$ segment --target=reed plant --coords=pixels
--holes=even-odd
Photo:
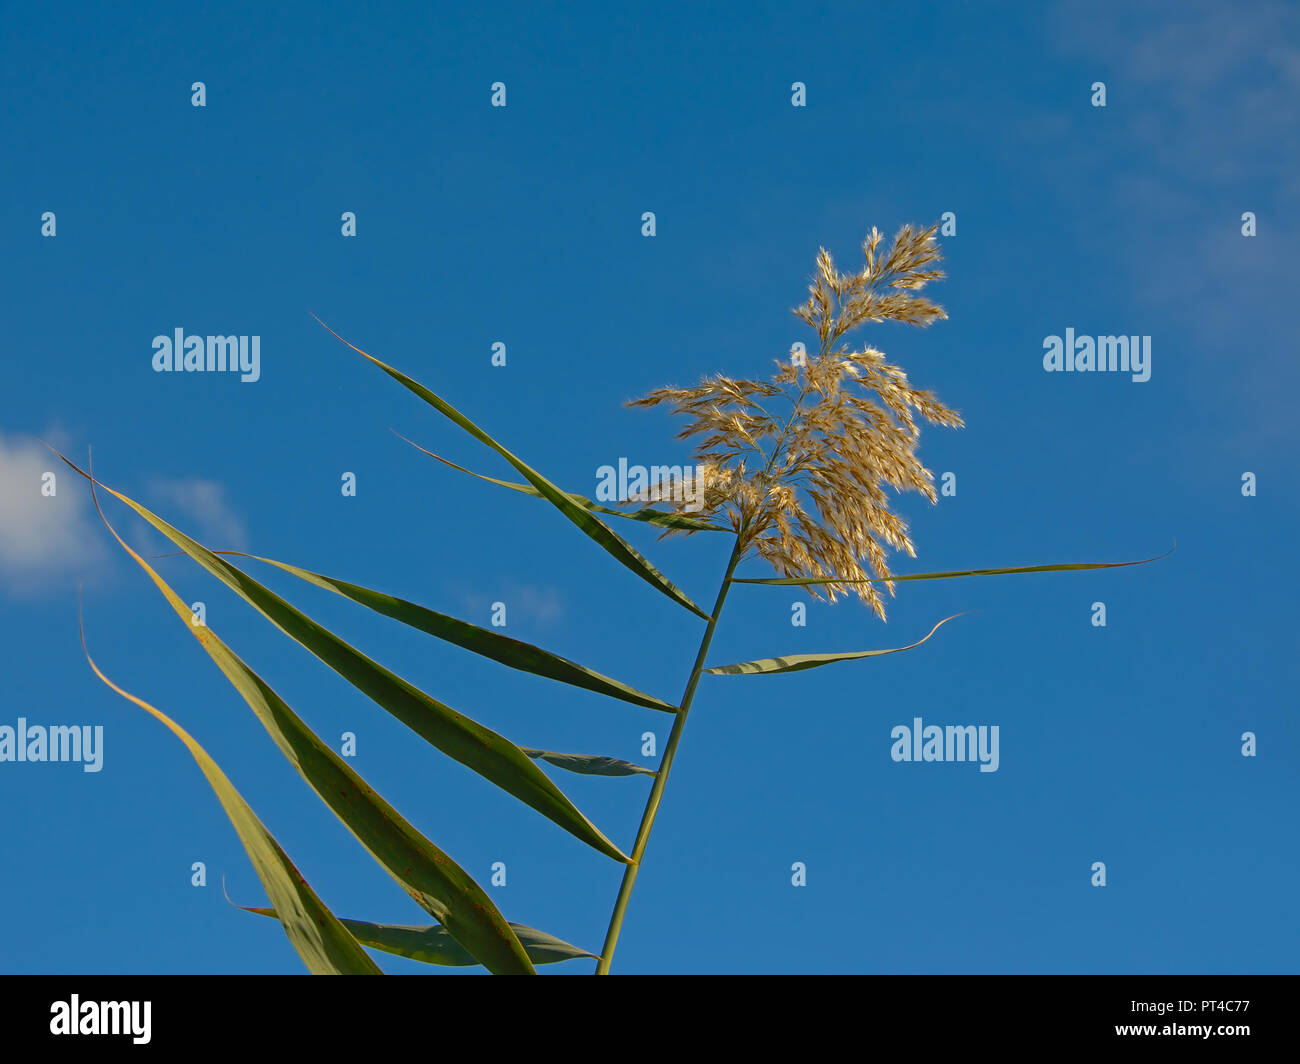
[[[889,320],[925,327],[947,315],[921,291],[942,276],[936,228],[903,227],[889,243],[874,227],[863,243],[864,264],[856,273],[840,273],[822,248],[806,301],[793,311],[817,338],[810,351],[792,353],[763,381],[715,376],[689,387],[663,387],[630,404],[639,407],[665,406],[686,420],[678,437],[695,441],[693,483],[659,482],[611,507],[562,489],[424,384],[344,340],[357,353],[515,469],[522,482],[470,474],[535,498],[702,626],[698,649],[676,702],[649,694],[577,662],[402,598],[271,558],[207,547],[61,455],[89,483],[95,506],[110,533],[146,575],[266,729],[288,762],[432,921],[418,927],[339,918],[320,899],[218,765],[178,722],[110,680],[86,654],[101,681],[166,725],[189,749],[238,833],[271,904],[246,910],[276,919],[312,973],[382,974],[367,948],[434,965],[480,965],[494,973],[533,973],[537,965],[588,957],[599,974],[610,972],[637,879],[702,678],[785,673],[916,649],[950,617],[907,646],[836,653],[803,653],[709,666],[708,653],[730,591],[736,583],[796,587],[831,602],[851,594],[884,622],[886,598],[904,581],[1110,568],[1143,562],[1057,564],[896,575],[889,568],[889,552],[916,553],[905,521],[891,509],[891,493],[916,492],[935,502],[934,479],[917,456],[921,421],[957,429],[963,419],[873,347],[848,342],[864,326]],[[190,609],[155,568],[120,536],[101,508],[101,494],[121,502],[255,610],[433,747],[501,788],[624,869],[599,954],[507,919],[474,878],[390,805],[209,627],[195,623]],[[271,567],[384,616],[505,666],[670,716],[672,726],[660,760],[654,769],[607,756],[521,747],[414,686],[318,623],[250,575],[251,563]],[[612,518],[647,523],[668,535],[728,535],[733,544],[711,607],[700,606],[614,530]],[[610,777],[648,777],[648,797],[631,847],[618,845],[570,800],[546,769]],[[776,576],[737,576],[748,558],[767,562]],[[438,462],[468,475],[467,470],[420,446]]]

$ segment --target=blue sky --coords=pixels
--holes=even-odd
[[[714,373],[758,377],[809,331],[795,317],[821,244],[853,270],[864,232],[957,215],[934,296],[950,316],[926,331],[881,324],[859,334],[964,415],[965,430],[925,429],[920,457],[959,490],[933,507],[914,494],[897,500],[919,550],[895,571],[1136,559],[1178,549],[1155,565],[1108,571],[898,585],[885,625],[855,602],[809,603],[807,628],[792,627],[789,589],[736,587],[723,614],[711,661],[905,645],[946,615],[972,609],[916,651],[786,676],[703,679],[614,962],[621,972],[1269,972],[1297,970],[1296,728],[1294,315],[1300,20],[1293,5],[931,4],[563,5],[502,3],[472,14],[459,5],[174,7],[6,6],[0,50],[4,320],[8,339],[0,395],[0,723],[103,725],[104,767],[0,763],[0,806],[5,812],[0,970],[12,972],[296,972],[302,966],[277,927],[225,904],[264,904],[260,883],[204,778],[171,734],[94,679],[76,638],[79,582],[90,649],[109,677],[178,719],[212,753],[336,914],[415,924],[422,915],[283,761],[252,714],[94,517],[82,485],[60,472],[55,500],[39,497],[40,473],[56,468],[37,437],[95,456],[97,474],[214,547],[242,547],[403,596],[482,625],[504,600],[509,633],[676,701],[703,626],[621,568],[546,506],[443,469],[394,438],[390,427],[468,467],[515,480],[506,465],[327,335],[309,314],[425,382],[566,489],[593,494],[599,465],[688,461],[668,415],[622,407],[650,388]],[[621,869],[415,737],[183,558],[159,569],[321,735],[358,734],[357,771],[482,883],[505,861],[508,885],[489,889],[507,917],[598,949]],[[506,670],[276,574],[257,576],[402,676],[523,745],[639,758],[643,731],[666,740],[668,717]],[[261,379],[152,372],[152,338],[176,330],[261,336]],[[892,762],[890,730],[919,716],[927,723],[1000,727],[1000,768]],[[1151,336],[1152,378],[1043,372],[1043,340],[1065,332]],[[713,601],[728,537],[665,541],[625,521],[617,528],[698,601]],[[649,783],[555,773],[554,778],[610,837],[630,847]],[[109,516],[135,545],[166,548],[116,504]],[[208,886],[190,886],[191,862],[206,862]],[[341,212],[356,212],[357,237],[340,236]],[[507,84],[507,107],[488,106],[494,81]]]

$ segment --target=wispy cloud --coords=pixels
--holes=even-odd
[[[538,630],[548,628],[560,622],[565,614],[564,602],[558,591],[553,588],[543,587],[506,580],[499,591],[486,595],[480,589],[473,592],[461,587],[454,591],[464,610],[464,618],[482,626],[490,626],[491,605],[496,602],[505,603],[508,625],[523,624]]]
[[[106,555],[103,534],[82,480],[64,466],[44,445],[34,438],[0,434],[0,583],[9,592],[22,595],[39,594],[92,576]]]
[[[1235,7],[1212,0],[1189,0],[1172,8],[1102,7],[1081,0],[1061,6],[1056,29],[1060,50],[1118,74],[1122,81],[1110,86],[1108,120],[1123,122],[1143,138],[1145,168],[1182,179],[1182,187],[1230,186],[1233,182],[1266,183],[1294,194],[1300,187],[1300,173],[1296,173],[1296,99],[1300,91],[1300,9],[1290,2],[1263,2]]]
[[[554,624],[560,620],[564,612],[563,604],[560,596],[554,589],[529,586],[525,585],[508,587],[505,597],[517,614],[544,627]]]
[[[179,511],[195,523],[198,536],[205,542],[228,549],[244,549],[248,542],[244,522],[227,500],[224,487],[215,481],[192,477],[178,478],[153,477],[147,484],[151,495],[167,506]]]
[[[1099,204],[1124,221],[1122,234],[1110,226],[1093,227],[1090,212],[1080,212],[1079,242],[1105,248],[1138,302],[1186,322],[1190,343],[1174,356],[1207,416],[1243,444],[1276,444],[1295,437],[1297,423],[1289,415],[1289,396],[1300,382],[1280,308],[1293,302],[1293,248],[1300,235],[1300,108],[1300,6],[1277,0],[1230,6],[1214,0],[1192,0],[1172,6],[1100,5],[1078,0],[1057,7],[1056,44],[1063,54],[1088,61],[1090,74],[1108,83],[1108,108],[1088,118],[1103,140],[1076,137],[1059,145],[1051,166],[1085,176]],[[1241,215],[1248,210],[1257,214],[1258,236],[1243,238]]]
[[[81,582],[96,583],[106,574],[111,557],[107,535],[96,514],[85,481],[70,470],[37,438],[0,432],[0,590],[23,597],[48,593],[51,589],[72,587]],[[235,550],[247,547],[245,524],[228,501],[222,484],[197,477],[155,477],[146,482],[151,499],[170,521],[189,520],[189,528],[206,542]],[[54,445],[67,452],[68,447],[56,428],[42,435]],[[136,544],[146,554],[169,548],[151,539]],[[141,530],[124,530],[129,539]]]

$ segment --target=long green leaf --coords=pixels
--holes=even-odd
[[[480,963],[442,927],[437,925],[414,926],[394,925],[344,919],[342,923],[361,944],[390,954],[429,964],[444,966],[470,966]],[[548,934],[513,922],[510,927],[522,943],[532,964],[546,964],[581,958],[597,959],[595,955]],[[240,906],[244,911],[270,917],[276,917],[275,909]]]
[[[587,755],[546,751],[521,746],[524,753],[531,758],[542,760],[573,772],[591,775],[614,776],[624,776],[637,774],[656,775],[655,771],[646,767],[604,755]]]
[[[500,444],[473,422],[440,397],[413,379],[345,340],[317,318],[318,322],[339,340],[377,366],[471,435],[497,452],[519,471],[540,494],[554,505],[573,523],[627,568],[651,585],[703,619],[708,620],[709,616],[638,552],[591,513],[576,504],[559,488]]]
[[[652,509],[643,509],[626,511],[604,506],[577,493],[565,492],[566,496],[576,504],[586,510],[652,524],[657,526],[690,531],[733,531],[727,527],[680,514]],[[544,498],[541,492],[529,485],[505,481],[475,472],[448,460],[395,432],[405,442],[447,466],[484,481],[537,498]]]
[[[98,481],[60,453],[59,457],[72,469],[119,499],[289,636],[430,743],[499,786],[609,857],[627,863],[629,858],[591,823],[541,770],[509,740],[434,699],[381,666],[315,622],[256,581],[176,529],[133,500]]]
[[[1030,573],[1091,570],[1147,564],[1168,556],[1176,547],[1167,552],[1147,559],[1118,563],[1076,563],[1008,568],[937,572],[916,574],[896,575],[885,578],[859,579],[843,577],[815,578],[733,578],[732,583],[740,583],[785,586],[806,586],[832,584],[881,583],[956,578],[974,576],[1006,575]]]
[[[81,638],[88,662],[99,679],[119,695],[145,710],[177,736],[185,745],[207,779],[237,833],[279,917],[287,937],[312,974],[356,974],[379,975],[384,974],[345,927],[324,904],[211,756],[177,723],[150,704],[117,686],[99,669],[86,648],[84,629]]]
[[[169,584],[121,538],[103,513],[96,496],[95,505],[106,527],[127,553],[142,567],[184,624],[248,704],[286,758],[360,842],[422,908],[441,923],[490,970],[499,974],[526,974],[532,971],[525,951],[490,898],[464,870],[409,823],[328,746],[288,706],[280,697],[206,625],[193,625],[191,610]]]
[[[737,664],[707,668],[704,672],[717,675],[735,675],[780,673],[800,671],[842,661],[860,659],[906,651],[920,645],[929,639],[940,626],[963,614],[959,614],[940,620],[925,637],[913,644],[903,647],[869,651],[802,654],[760,660]]]
[[[515,669],[556,680],[640,706],[675,713],[677,707],[611,678],[535,646],[426,608],[405,600],[275,560],[238,551],[218,551],[214,554],[247,557],[278,568],[312,584],[334,592],[402,623]]]

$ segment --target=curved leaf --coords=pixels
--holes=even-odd
[[[577,505],[587,510],[652,524],[657,526],[692,531],[734,531],[724,526],[676,513],[648,509],[624,511],[602,505],[577,493],[565,492],[566,496]],[[537,498],[545,498],[540,492],[529,485],[510,482],[477,473],[448,460],[395,432],[405,442],[447,466],[482,480]]]
[[[413,827],[308,727],[275,692],[206,625],[193,625],[191,610],[158,573],[120,537],[94,500],[105,526],[128,554],[143,568],[188,629],[251,708],[289,762],[372,855],[425,911],[439,921],[492,972],[509,975],[533,971],[523,948],[488,895],[460,866]]]
[[[883,578],[861,579],[839,577],[821,578],[734,578],[731,582],[736,583],[788,586],[806,586],[832,584],[880,583],[955,578],[974,576],[1005,575],[1048,572],[1091,570],[1147,564],[1166,557],[1176,549],[1176,544],[1169,552],[1147,559],[1118,563],[1076,563],[1009,568],[952,571],[899,575]]]
[[[904,647],[856,652],[842,652],[789,655],[784,657],[765,659],[738,664],[706,668],[704,672],[717,675],[731,675],[781,673],[800,671],[842,661],[873,657],[905,651],[920,645],[929,639],[939,627],[963,613],[940,620],[925,637],[913,644]]]
[[[444,966],[470,966],[480,963],[456,941],[444,928],[437,925],[416,926],[394,925],[344,919],[342,923],[361,944],[390,954],[429,964]],[[599,959],[595,955],[548,934],[513,922],[510,927],[522,943],[530,961],[534,964],[546,964],[581,958]],[[276,917],[275,909],[239,906],[245,911],[270,917]]]
[[[531,758],[542,760],[570,771],[583,774],[609,776],[624,776],[636,774],[656,775],[655,771],[646,767],[604,755],[587,755],[555,752],[522,747],[522,751]]]
[[[439,749],[507,791],[607,856],[626,863],[630,860],[583,815],[553,782],[508,739],[437,701],[370,659],[235,567],[162,520],[140,504],[100,482],[59,453],[68,466],[130,507],[195,561],[260,612],[286,635],[298,642],[372,700]]]
[[[554,484],[509,451],[447,402],[413,379],[345,340],[317,318],[318,322],[339,340],[377,366],[471,435],[497,452],[515,467],[541,495],[553,504],[573,523],[622,564],[656,589],[667,595],[702,619],[708,620],[709,616],[660,572],[644,557],[591,513],[576,504]]]
[[[215,554],[247,557],[278,568],[312,584],[334,592],[402,623],[515,669],[559,681],[640,706],[675,713],[675,706],[543,649],[392,596],[275,560],[238,551],[216,551]]]
[[[82,629],[81,638],[86,657],[97,677],[115,692],[152,715],[183,742],[206,777],[238,835],[270,900],[291,943],[312,974],[384,974],[310,887],[296,867],[210,755],[181,726],[153,706],[117,686],[103,674],[89,654]]]

